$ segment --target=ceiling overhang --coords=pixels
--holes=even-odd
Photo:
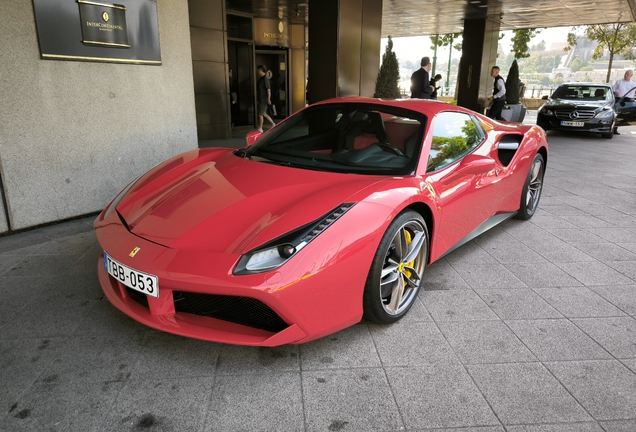
[[[522,0],[440,0],[425,2],[417,2],[406,0],[384,0],[383,5],[382,37],[397,37],[455,33],[462,33],[465,19],[480,19],[487,18],[500,23],[500,30],[571,26],[625,22],[632,22],[636,20],[636,0],[538,0],[534,1]]]
[[[382,37],[397,37],[455,33],[462,33],[465,19],[490,19],[499,22],[501,30],[571,26],[625,22],[632,22],[636,20],[636,0],[449,0],[383,0]],[[307,17],[309,0],[226,0],[227,9],[249,13],[259,18],[284,19],[291,23],[301,24],[307,22]]]

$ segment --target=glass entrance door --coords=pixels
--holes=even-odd
[[[271,87],[271,103],[275,106],[276,112],[275,118],[280,119],[285,118],[288,114],[288,86],[287,73],[288,69],[287,56],[287,51],[273,50],[257,50],[255,56],[256,66],[261,64],[266,66],[268,70],[267,75],[270,81]]]
[[[248,125],[253,126],[255,123],[255,109],[254,102],[255,96],[253,82],[254,84],[255,67],[253,63],[253,44],[246,42],[228,40],[228,53],[230,92],[231,114],[232,122],[234,126],[244,126]]]

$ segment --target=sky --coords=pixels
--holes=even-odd
[[[418,62],[422,57],[427,56],[432,58],[433,52],[429,36],[418,36],[414,37],[394,38],[394,51],[396,54],[399,62],[408,61]],[[543,29],[537,36],[530,41],[530,46],[537,44],[543,40],[549,48],[551,42],[566,42],[568,33],[572,31],[570,27],[557,27],[553,28]],[[499,40],[502,47],[505,52],[509,52],[511,45],[512,31],[505,31],[503,39]],[[437,54],[438,58],[438,62],[447,62],[449,52],[447,48],[439,48]],[[384,53],[386,47],[387,39],[382,39],[381,52]],[[453,50],[452,54],[452,58],[459,58],[462,52]]]

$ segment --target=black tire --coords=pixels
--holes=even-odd
[[[545,163],[543,157],[540,153],[537,153],[534,158],[530,168],[522,190],[520,201],[520,207],[518,212],[515,216],[515,218],[523,220],[529,220],[534,214],[538,206],[542,190],[545,167]]]
[[[614,135],[614,133],[612,132],[608,133],[605,133],[601,134],[603,138],[610,139],[612,139]]]
[[[430,241],[426,224],[421,215],[415,211],[407,210],[399,215],[389,226],[382,239],[374,257],[366,283],[363,296],[363,303],[364,319],[379,323],[393,323],[404,317],[415,301],[422,284],[422,279],[428,258]],[[405,262],[405,257],[413,260]]]

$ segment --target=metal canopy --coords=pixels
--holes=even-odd
[[[500,22],[500,30],[504,30],[598,24],[621,22],[633,22],[636,18],[636,0],[539,0],[535,1],[523,0],[439,0],[431,1],[401,0],[384,0],[383,5],[382,37],[396,37],[454,33],[462,33],[464,19],[487,18]]]
[[[464,19],[485,18],[500,21],[500,30],[505,30],[628,22],[636,21],[636,0],[427,0],[383,0],[382,37],[392,36],[397,37],[453,33],[462,33]],[[252,14],[256,17],[286,19],[293,23],[306,23],[309,0],[226,0],[228,11],[233,10]]]

